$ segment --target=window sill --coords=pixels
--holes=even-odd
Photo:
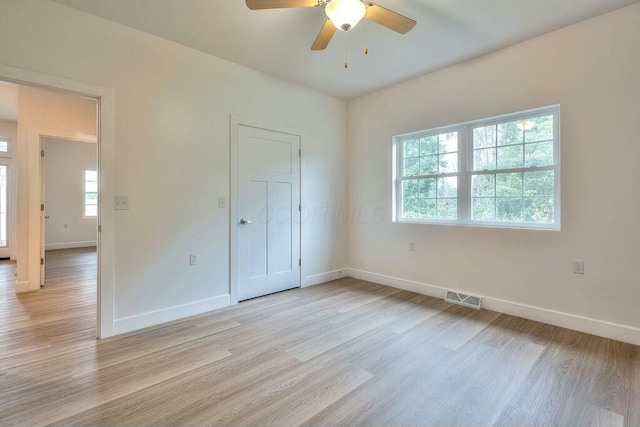
[[[429,221],[405,219],[397,219],[392,222],[403,224],[427,225],[438,226],[448,226],[474,228],[484,228],[507,229],[525,230],[546,231],[561,231],[561,224],[543,224],[503,223],[481,222],[469,222],[447,221]]]

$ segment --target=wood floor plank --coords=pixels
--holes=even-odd
[[[570,397],[564,410],[558,426],[562,427],[587,426],[592,427],[624,427],[624,416],[604,409],[579,400],[574,397]]]
[[[232,307],[105,340],[95,340],[95,249],[86,248],[48,252],[47,285],[41,291],[14,295],[15,263],[0,262],[0,425],[35,426],[50,424],[76,426],[227,425],[360,425],[364,426],[475,425],[517,426],[602,425],[640,426],[640,348],[635,346],[485,310],[479,311],[447,303],[443,300],[349,278],[257,298]]]
[[[183,374],[231,355],[227,350],[208,346],[199,346],[192,341],[186,345],[161,351],[153,354],[141,357],[130,363],[117,365],[83,376],[63,379],[46,385],[39,385],[27,391],[22,390],[16,394],[5,395],[0,403],[0,411],[3,415],[3,423],[11,424],[38,426],[64,419],[70,414],[78,413],[169,379]]]
[[[630,382],[630,394],[625,413],[625,427],[640,426],[640,360],[634,361],[631,369]]]

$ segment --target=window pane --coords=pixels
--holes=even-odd
[[[417,140],[408,140],[403,142],[403,158],[415,157],[419,156],[419,141]]]
[[[439,160],[439,173],[454,173],[458,171],[458,153],[448,154],[440,155]]]
[[[532,197],[530,198],[526,198],[524,202],[525,206],[524,215],[525,213],[525,221],[539,223],[554,223],[554,197]]]
[[[515,121],[506,123],[498,124],[497,128],[498,135],[497,133],[498,144],[499,146],[517,144],[523,144],[523,133],[522,126],[520,121]]]
[[[439,135],[439,153],[449,153],[458,151],[458,142],[457,133],[448,133]]]
[[[97,204],[97,193],[86,193],[85,196],[85,205],[93,205]]]
[[[85,172],[85,181],[97,181],[97,171],[87,170]]]
[[[481,148],[492,147],[496,145],[496,128],[495,124],[490,126],[482,127],[473,129],[473,149]]]
[[[483,170],[492,170],[496,168],[496,148],[491,148],[489,149],[483,149],[474,151],[474,170],[478,171]]]
[[[85,184],[85,191],[88,192],[97,192],[98,190],[97,186],[97,182],[95,182],[87,181]]]
[[[420,199],[420,217],[423,219],[437,219],[437,204],[436,199]]]
[[[495,175],[477,175],[472,177],[472,197],[495,197]]]
[[[407,176],[418,175],[419,173],[419,157],[415,157],[411,158],[408,158],[403,160],[403,176]]]
[[[554,196],[555,180],[555,174],[553,170],[543,171],[524,172],[524,196]]]
[[[406,180],[402,181],[402,196],[404,199],[409,198],[418,198],[418,180],[413,179],[411,180]]]
[[[497,152],[497,169],[504,169],[522,167],[524,162],[524,157],[523,153],[524,145],[512,145],[514,146],[498,147]]]
[[[522,198],[518,197],[519,198],[496,198],[497,221],[513,222],[522,221],[523,213],[523,207]]]
[[[0,152],[8,152],[9,146],[9,141],[5,139],[0,139]]]
[[[478,221],[495,221],[495,198],[472,198],[472,219]]]
[[[436,198],[436,178],[431,178],[427,179],[420,180],[418,193],[420,198]]]
[[[457,219],[457,199],[437,199],[437,213],[438,219],[442,219],[451,220]]]
[[[437,194],[438,198],[453,198],[457,197],[457,177],[448,177],[444,178],[438,178],[438,183]]]
[[[438,173],[438,155],[431,155],[425,156],[420,158],[420,175],[427,175],[434,174]]]
[[[532,142],[553,140],[553,115],[546,115],[525,120],[525,142],[529,143]]]
[[[424,156],[425,155],[433,154],[437,154],[438,150],[438,135],[420,138],[420,155]]]
[[[97,216],[97,205],[86,205],[85,207],[84,216],[88,217]]]
[[[512,173],[496,174],[496,197],[522,197],[522,193],[523,189],[522,187],[523,183],[522,173]]]
[[[525,144],[525,166],[549,166],[554,164],[553,141],[548,142]]]
[[[419,199],[404,199],[403,202],[403,215],[402,213],[403,218],[411,219],[419,217]]]

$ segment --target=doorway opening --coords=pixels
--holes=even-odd
[[[41,87],[17,81],[3,81],[0,73],[0,260],[0,292],[0,296],[30,320],[24,324],[10,319],[0,319],[0,323],[14,326],[6,330],[25,338],[42,339],[50,343],[60,341],[89,341],[100,335],[98,302],[99,240],[98,178],[99,172],[99,100],[89,96]],[[7,316],[16,314],[8,310]]]
[[[87,287],[95,288],[97,268],[98,212],[98,195],[97,148],[95,139],[82,140],[78,139],[72,140],[48,137],[42,137],[41,142],[41,199],[43,208],[41,212],[41,286],[73,285],[81,292]]]

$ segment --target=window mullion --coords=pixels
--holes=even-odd
[[[469,154],[470,142],[470,126],[464,126],[458,130],[459,138],[459,145],[458,150],[460,158],[459,159],[459,165],[460,175],[458,181],[458,196],[457,200],[458,208],[458,221],[464,223],[469,222],[470,214],[470,207],[471,203],[470,196]]]

